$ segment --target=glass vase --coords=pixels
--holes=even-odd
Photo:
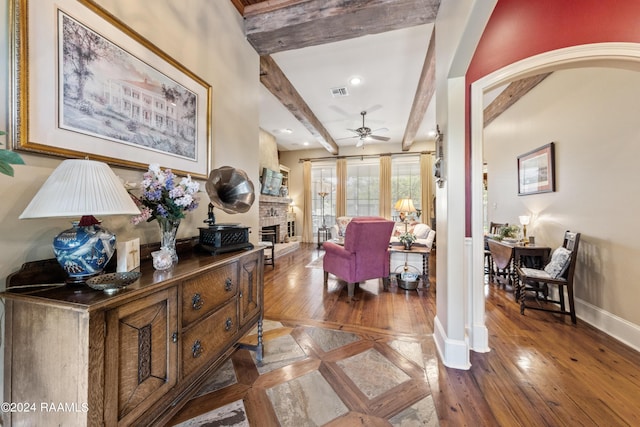
[[[160,251],[165,251],[169,253],[174,264],[178,263],[178,256],[176,250],[176,237],[178,228],[180,224],[180,219],[173,219],[161,218],[157,220],[160,227],[161,234],[160,247]]]

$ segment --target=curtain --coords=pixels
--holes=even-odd
[[[302,240],[303,242],[312,243],[314,238],[313,232],[312,209],[311,166],[311,162],[307,160],[303,164],[303,185],[304,189],[303,194],[303,217]]]
[[[420,156],[421,193],[422,201],[422,214],[421,218],[422,222],[430,226],[433,226],[433,221],[435,218],[434,201],[434,180],[432,170],[433,172],[433,155],[430,153],[422,153]]]
[[[379,199],[379,215],[387,219],[391,219],[391,209],[392,200],[391,202],[392,182],[392,162],[390,154],[384,154],[380,156],[379,184],[380,188]]]
[[[347,160],[344,158],[338,158],[336,164],[337,185],[336,188],[336,218],[346,215],[346,193],[347,171]]]

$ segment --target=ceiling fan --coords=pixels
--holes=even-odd
[[[365,117],[367,113],[366,111],[361,111],[362,121],[362,126],[356,129],[346,129],[357,134],[354,136],[343,138],[338,139],[359,138],[358,142],[356,143],[356,147],[360,147],[364,144],[365,140],[370,139],[381,141],[389,141],[391,138],[376,135],[373,133],[381,131],[388,131],[387,127],[378,129],[372,131],[370,128],[365,126]]]

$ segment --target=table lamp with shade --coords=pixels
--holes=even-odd
[[[417,212],[416,208],[414,206],[413,202],[411,198],[403,198],[398,200],[394,206],[394,208],[398,213],[399,211],[400,219],[403,222],[406,218],[407,214]]]
[[[83,283],[89,278],[101,273],[115,252],[116,236],[100,226],[100,222],[94,216],[119,215],[139,215],[140,211],[119,179],[106,163],[84,159],[69,159],[62,162],[48,178],[19,217],[19,219],[65,217],[81,217],[79,221],[72,221],[73,227],[63,231],[53,239],[53,249],[58,262],[68,275],[67,283]]]
[[[403,198],[398,200],[394,206],[394,209],[399,212],[400,220],[405,223],[405,232],[407,232],[407,224],[406,220],[407,214],[417,212],[415,207],[411,198]]]

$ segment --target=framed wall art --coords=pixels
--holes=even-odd
[[[555,191],[555,164],[554,143],[552,142],[543,146],[521,155],[517,157],[518,179],[518,195],[524,195],[551,192]]]
[[[116,165],[147,170],[149,163],[156,163],[179,174],[189,174],[196,178],[206,179],[210,168],[211,138],[211,86],[90,0],[62,0],[43,4],[19,0],[14,0],[12,77],[14,90],[14,149],[68,157],[87,157]]]

